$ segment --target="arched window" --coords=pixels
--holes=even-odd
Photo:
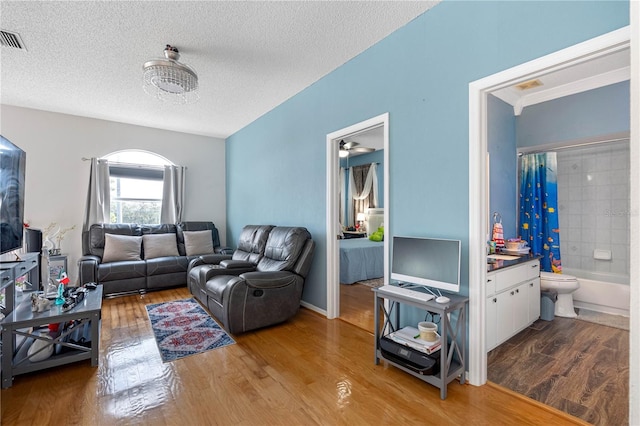
[[[163,166],[173,164],[163,157],[154,153],[140,150],[125,150],[112,153],[102,157],[109,161],[110,187],[110,223],[119,223],[160,224],[163,190]]]

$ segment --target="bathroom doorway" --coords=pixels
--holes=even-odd
[[[487,381],[487,355],[485,349],[485,309],[486,291],[483,284],[486,280],[486,271],[485,254],[488,229],[488,210],[487,201],[488,185],[486,160],[487,144],[487,96],[499,89],[534,79],[540,76],[622,50],[629,49],[631,35],[627,27],[588,41],[477,81],[470,84],[470,138],[469,143],[470,157],[469,206],[470,228],[469,266],[470,306],[470,336],[478,336],[470,341],[470,383],[480,385]],[[637,148],[638,140],[632,136],[632,151]],[[632,120],[632,130],[637,130],[638,123]],[[632,181],[632,193],[639,190]],[[632,159],[632,172],[637,165]],[[631,265],[632,272],[638,265]],[[631,312],[633,325],[633,306]],[[631,403],[635,402],[632,394]]]
[[[486,382],[486,350],[484,337],[485,331],[485,308],[486,290],[483,284],[486,280],[486,242],[488,238],[488,207],[487,202],[488,182],[486,158],[487,154],[487,99],[488,95],[501,89],[534,79],[546,74],[571,67],[613,53],[629,49],[630,37],[628,28],[623,28],[504,71],[474,82],[470,83],[470,101],[469,176],[469,211],[470,225],[469,270],[470,310],[469,335],[482,337],[470,341],[470,383],[479,385]]]

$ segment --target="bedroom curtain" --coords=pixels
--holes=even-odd
[[[85,218],[83,225],[83,231],[87,231],[92,224],[101,223],[110,223],[110,182],[109,165],[108,161],[103,159],[90,158],[90,170],[89,183],[86,207]]]
[[[346,187],[345,172],[345,168],[341,166],[339,173],[339,187],[338,191],[339,205],[339,224],[344,227],[345,223],[345,207],[344,203],[345,199],[345,194],[344,194]]]
[[[520,199],[520,222],[521,238],[528,242],[533,254],[542,256],[541,263],[542,271],[561,273],[562,269],[561,263],[557,187],[557,157],[555,152],[524,155],[521,160]]]
[[[356,223],[356,217],[359,212],[365,213],[369,207],[377,207],[378,203],[378,189],[377,166],[376,162],[369,165],[351,167],[349,170],[348,203],[348,221],[350,226]]]
[[[163,176],[163,194],[161,208],[160,223],[169,223],[173,224],[181,222],[184,208],[185,192],[185,167],[181,166],[165,165]]]

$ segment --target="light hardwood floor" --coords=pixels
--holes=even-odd
[[[374,328],[374,294],[371,287],[356,283],[349,285],[340,284],[340,319],[357,326],[367,331],[373,332]]]
[[[104,300],[99,368],[93,368],[88,361],[16,377],[13,387],[2,391],[2,425],[122,425],[141,424],[164,425],[334,425],[404,424],[543,425],[584,424],[562,413],[492,386],[477,387],[454,382],[449,385],[447,400],[440,400],[438,389],[387,365],[374,365],[372,333],[340,320],[331,321],[307,309],[302,309],[294,319],[278,326],[234,336],[236,344],[168,363],[161,362],[145,309],[145,304],[189,298],[186,288],[150,293],[143,296],[129,296]]]

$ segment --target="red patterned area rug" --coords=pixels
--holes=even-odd
[[[236,343],[211,317],[199,304],[194,298],[183,300],[146,305],[147,311],[163,362],[173,361],[188,356]]]

